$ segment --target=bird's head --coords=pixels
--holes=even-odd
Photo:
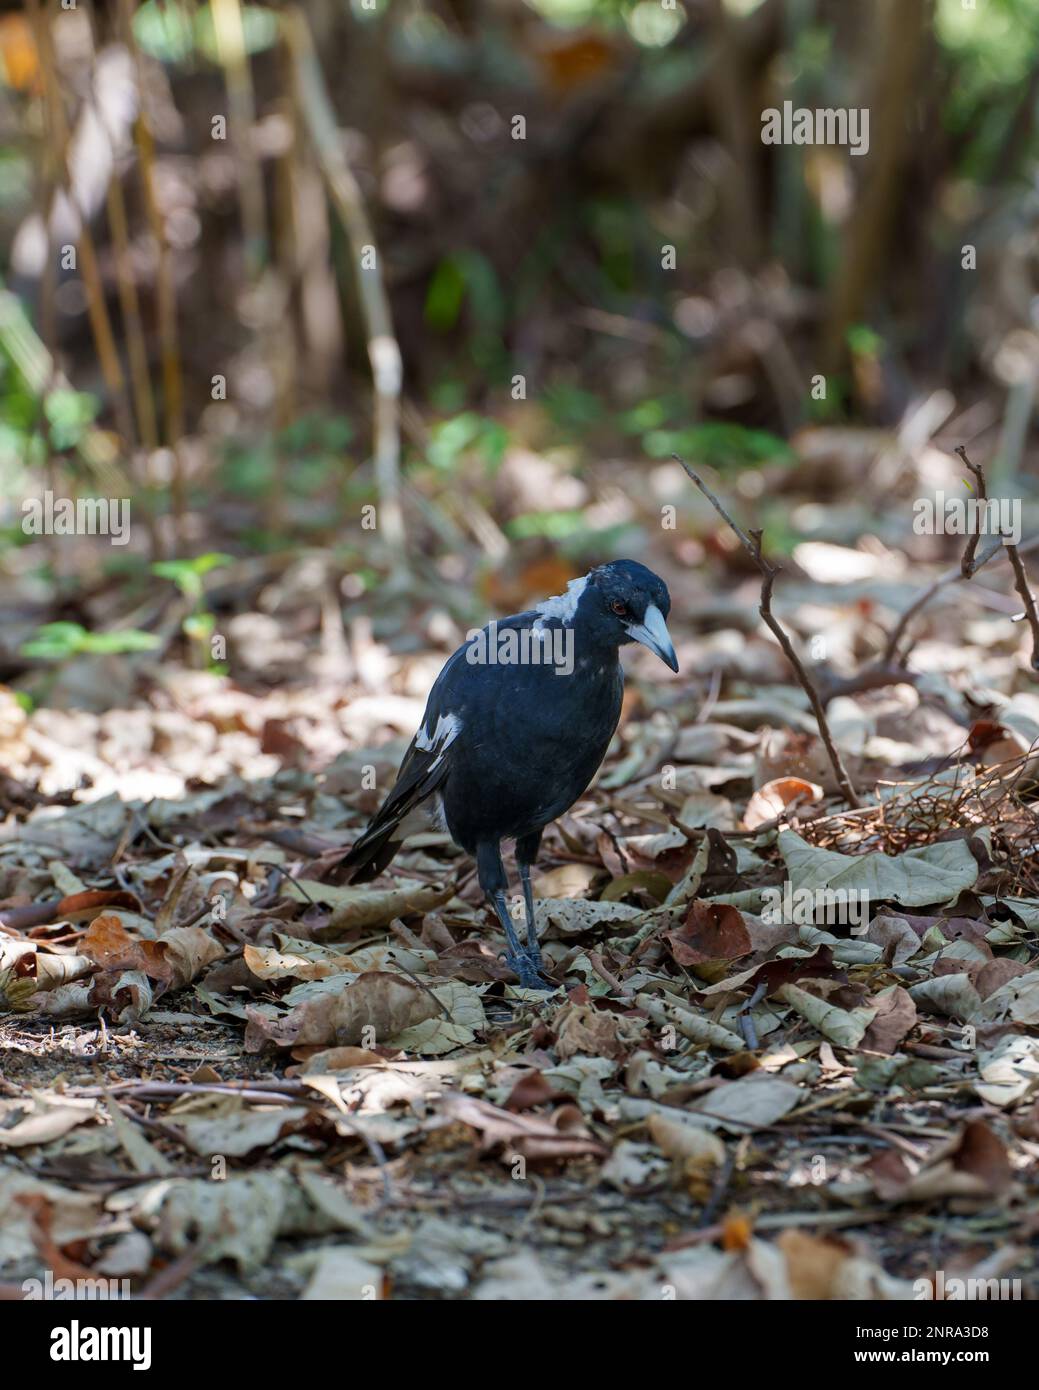
[[[633,641],[641,643],[655,653],[674,671],[678,672],[678,663],[666,623],[670,608],[670,596],[666,585],[657,575],[640,563],[630,560],[618,560],[601,565],[589,573],[580,604],[582,617],[592,621],[608,640],[620,645]]]

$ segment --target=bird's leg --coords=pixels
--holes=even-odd
[[[499,844],[486,842],[477,846],[478,877],[483,890],[493,904],[508,945],[506,962],[517,975],[521,987],[535,989],[548,987],[540,975],[537,967],[521,944],[510,915],[505,897],[507,881],[501,857]]]
[[[530,865],[520,863],[519,868],[525,903],[527,944],[527,954],[537,966],[541,968],[541,954],[536,932],[534,904],[530,876]]]
[[[530,875],[531,867],[536,858],[541,838],[541,830],[529,835],[521,838],[517,841],[516,856],[524,896],[526,915],[527,949],[526,953],[534,968],[538,971],[544,969],[537,937],[534,903]]]
[[[508,946],[506,962],[519,978],[520,984],[525,988],[535,988],[542,985],[537,969],[523,949],[513,924],[503,892],[496,892],[492,899],[499,921],[505,934]]]

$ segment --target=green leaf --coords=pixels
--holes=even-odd
[[[219,552],[210,552],[188,559],[155,562],[151,567],[152,572],[160,577],[169,579],[177,585],[186,596],[194,600],[201,598],[204,588],[202,580],[204,575],[214,569],[232,563],[232,557]]]

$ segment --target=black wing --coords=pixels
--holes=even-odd
[[[410,744],[401,763],[395,784],[381,807],[343,862],[348,881],[365,882],[377,876],[393,859],[408,831],[402,823],[444,784],[450,772],[450,750],[461,728],[461,717],[446,707],[453,675],[466,649],[465,645],[455,652],[442,669],[429,695],[422,726]]]

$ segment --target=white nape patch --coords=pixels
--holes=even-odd
[[[415,736],[415,746],[423,751],[431,751],[443,744],[442,752],[454,741],[462,727],[460,719],[454,714],[448,713],[439,716],[433,733],[431,737],[424,726],[419,729]]]
[[[536,604],[534,610],[542,616],[533,624],[536,630],[541,630],[542,618],[557,619],[565,624],[572,623],[575,617],[580,599],[587,585],[589,577],[588,575],[569,581],[564,594],[548,598]]]

